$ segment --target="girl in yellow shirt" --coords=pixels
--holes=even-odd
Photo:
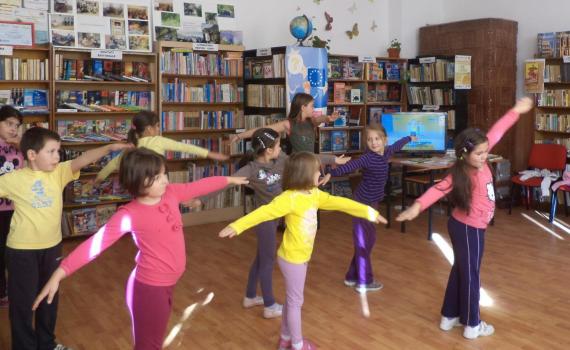
[[[155,113],[148,111],[142,111],[135,115],[132,121],[132,128],[128,134],[128,142],[133,144],[137,147],[144,147],[163,155],[167,151],[173,151],[194,154],[202,158],[209,158],[215,160],[228,160],[229,156],[216,152],[212,152],[204,148],[189,144],[185,144],[171,139],[160,136],[160,131],[159,118]],[[112,172],[117,170],[120,164],[121,154],[110,161],[98,174],[95,181],[98,183],[106,179]]]
[[[299,152],[289,158],[285,166],[282,183],[284,192],[276,197],[268,204],[261,207],[227,226],[219,233],[219,237],[232,237],[260,223],[285,216],[286,228],[281,245],[278,250],[278,263],[284,277],[286,288],[286,301],[283,308],[281,334],[279,345],[279,349],[316,349],[310,341],[302,338],[301,323],[301,309],[303,302],[303,293],[308,263],[312,254],[317,228],[317,209],[337,210],[378,223],[386,223],[386,221],[375,209],[346,198],[331,195],[318,189],[320,174],[320,162],[314,154],[307,152]]]

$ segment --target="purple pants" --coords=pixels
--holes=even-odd
[[[130,308],[133,328],[134,350],[157,350],[161,349],[172,307],[172,302],[174,286],[153,286],[142,283],[131,277],[127,287],[127,303]]]
[[[360,284],[368,284],[374,281],[371,261],[371,253],[376,241],[376,225],[368,220],[359,218],[353,218],[353,232],[354,254],[351,262],[345,277],[346,280],[350,281],[354,281]],[[354,199],[375,209],[378,209],[378,203],[364,203],[356,197]]]
[[[275,259],[276,249],[276,231],[279,220],[276,220],[263,222],[256,227],[257,241],[257,254],[251,266],[246,291],[246,297],[253,298],[256,296],[258,280],[260,285],[265,306],[268,307],[275,303],[275,299],[273,294],[272,281],[272,276]]]
[[[484,240],[485,230],[472,227],[461,222],[450,216],[448,223],[448,229],[452,244],[454,256],[454,263],[450,273],[443,304],[441,312],[443,316],[450,318],[459,317],[462,324],[473,327],[479,325],[480,321],[479,303],[480,277],[480,269],[484,248]]]
[[[303,341],[301,323],[301,310],[304,300],[304,287],[307,273],[308,263],[296,264],[285,261],[282,257],[278,257],[278,264],[282,272],[284,278],[286,290],[286,300],[283,306],[281,331],[281,335],[290,336],[293,344],[299,343]]]

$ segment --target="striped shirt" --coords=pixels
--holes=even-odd
[[[353,198],[361,203],[372,204],[377,203],[383,199],[385,186],[389,175],[389,158],[396,152],[402,149],[407,143],[411,141],[411,137],[407,136],[386,147],[383,154],[379,154],[368,150],[360,157],[334,169],[330,172],[332,176],[341,176],[352,172],[358,169],[362,169],[362,180],[354,193]]]

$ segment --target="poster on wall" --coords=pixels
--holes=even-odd
[[[544,92],[545,63],[545,59],[527,59],[524,64],[524,87],[526,93],[540,93]]]
[[[151,14],[150,7],[150,0],[143,1],[131,0],[52,0],[52,12],[49,18],[49,26],[50,40],[55,47],[74,47],[86,49],[107,49],[152,52],[152,41],[150,19]]]
[[[454,78],[454,89],[471,89],[471,56],[459,55],[455,55],[455,62],[454,69],[455,67]]]
[[[328,58],[326,49],[322,48],[318,48],[295,46],[287,46],[286,50],[285,63],[286,67],[287,97],[287,114],[289,111],[290,104],[295,94],[302,92],[310,94],[314,97],[315,116],[326,114],[327,110],[328,92],[327,72]]]

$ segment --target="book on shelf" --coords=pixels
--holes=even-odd
[[[0,56],[0,80],[49,80],[49,58],[31,58],[9,57],[4,57]]]
[[[241,59],[241,52],[236,52],[234,56],[232,51],[215,53],[187,52],[181,52],[174,48],[170,50],[163,50],[160,54],[160,71],[163,73],[185,75],[212,76],[229,76],[238,77],[243,76],[243,71]],[[135,73],[137,68],[133,67]],[[139,73],[134,75],[140,76]]]
[[[56,53],[55,58],[56,65],[55,70],[56,80],[82,80],[105,81],[125,81],[150,82],[150,64],[146,62],[126,61],[117,61],[98,59],[84,59],[66,58],[64,54]]]
[[[335,127],[343,127],[347,126],[348,113],[348,108],[343,106],[339,106],[334,108],[334,112],[338,112],[339,116],[333,123],[334,128]]]
[[[360,103],[362,102],[361,97],[361,90],[359,89],[350,89],[350,102],[353,103]]]
[[[131,119],[100,119],[98,120],[57,120],[57,131],[63,141],[70,142],[99,142],[122,141],[126,140],[128,132],[131,128]]]
[[[55,100],[57,108],[69,109],[76,109],[82,112],[94,112],[106,110],[111,111],[133,112],[145,110],[151,110],[154,103],[154,91],[137,91],[105,90],[57,90],[55,94]]]
[[[197,129],[205,130],[220,129],[244,128],[244,120],[243,111],[239,110],[231,111],[202,111],[178,112],[172,111],[166,112],[162,112],[162,130],[171,131],[175,131]]]
[[[341,103],[345,102],[345,92],[346,84],[343,82],[334,82],[333,85],[333,102],[336,103]]]
[[[394,80],[399,81],[400,79],[400,73],[401,69],[400,68],[400,64],[396,62],[387,62],[385,63],[386,75],[386,79],[389,80]]]
[[[277,85],[269,84],[265,85],[253,84],[248,84],[246,88],[247,90],[247,97],[246,106],[251,107],[274,108],[285,108],[285,86],[281,85]]]
[[[71,211],[72,226],[73,230],[73,235],[83,235],[92,234],[96,232],[98,228],[97,225],[96,208],[92,207],[90,208],[85,208],[75,209]]]
[[[10,89],[0,90],[0,105],[5,104],[11,105],[24,114],[47,113],[49,109],[48,96],[48,91],[44,89],[18,88]]]
[[[335,181],[331,181],[331,188],[332,194],[336,196],[340,196],[348,198],[352,198],[352,191],[349,180],[339,180]]]
[[[178,80],[178,78],[174,78],[173,80],[162,84],[162,97],[164,102],[194,102],[205,103],[228,102],[239,102],[243,101],[243,87],[229,83],[220,84],[212,83],[208,83],[201,85],[196,85],[194,83],[183,80]]]
[[[367,77],[368,80],[384,80],[385,77],[384,72],[384,62],[375,62],[368,64]]]
[[[249,79],[272,78],[281,78],[285,77],[285,62],[284,64],[285,54],[275,54],[270,57],[265,57],[261,58],[255,57],[247,57],[244,65],[245,71],[245,77]]]
[[[328,78],[333,79],[363,79],[363,74],[364,64],[359,62],[357,57],[329,57],[328,68]]]
[[[331,151],[333,152],[337,152],[346,151],[347,149],[347,131],[345,130],[336,130],[330,132],[331,146]]]
[[[97,226],[100,227],[106,224],[113,214],[116,212],[117,206],[116,204],[108,204],[104,205],[98,205],[95,207],[96,211],[96,218]]]

